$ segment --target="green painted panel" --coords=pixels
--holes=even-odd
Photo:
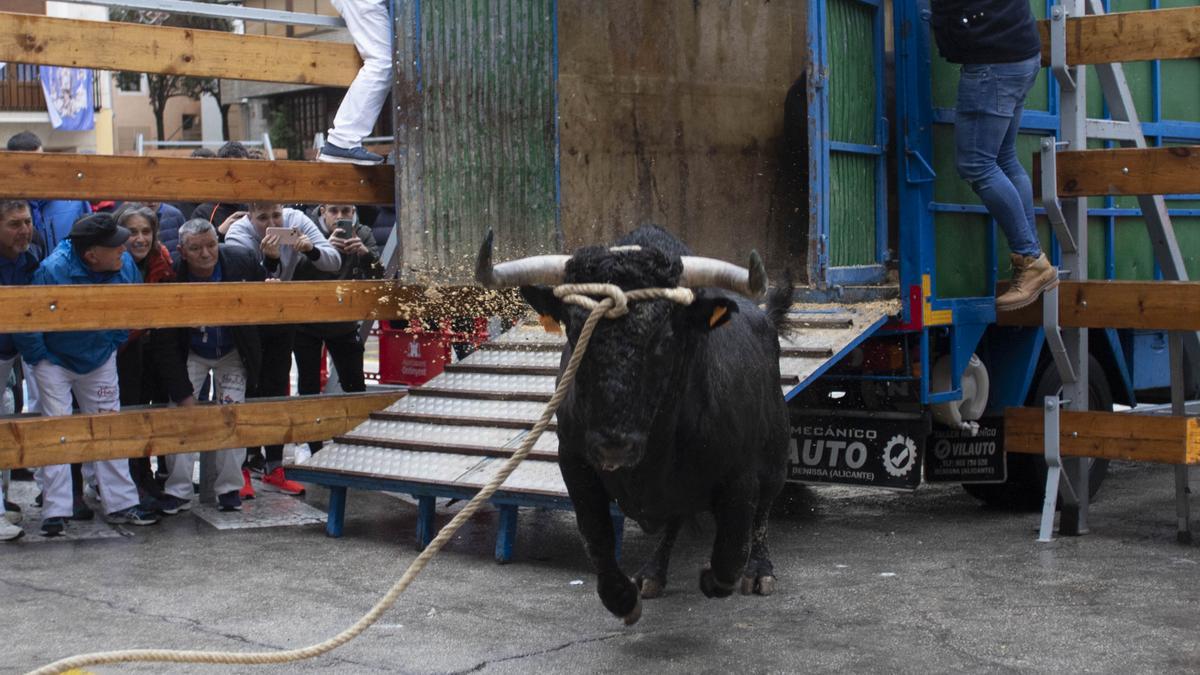
[[[1154,267],[1153,250],[1143,221],[1139,218],[1130,218],[1122,217],[1115,220],[1116,279],[1145,280],[1153,279]],[[1200,217],[1176,217],[1172,219],[1176,236],[1190,280],[1200,279]]]
[[[420,101],[424,126],[420,156],[403,155],[401,170],[413,171],[424,184],[419,194],[410,196],[422,201],[419,213],[424,225],[420,238],[427,267],[462,276],[485,229],[495,228],[501,247],[510,252],[534,253],[555,251],[558,243],[555,158],[555,76],[553,64],[555,18],[553,0],[428,0],[420,4],[421,18],[420,55],[422,64]]]
[[[1200,59],[1161,61],[1161,81],[1167,85],[1163,87],[1162,98],[1162,115],[1164,119],[1187,121],[1200,121],[1200,85]],[[1160,0],[1159,5],[1162,9],[1196,6],[1197,0]]]
[[[879,113],[876,107],[877,82],[875,68],[875,51],[869,47],[875,43],[875,8],[854,0],[830,0],[828,11],[830,140],[866,145],[876,145]],[[829,175],[830,186],[829,265],[835,267],[875,264],[877,223],[876,172],[880,169],[876,156],[830,152]]]
[[[830,266],[834,267],[875,264],[876,200],[876,188],[875,175],[877,165],[875,156],[834,152],[830,158],[830,237],[829,248]]]
[[[988,234],[989,218],[979,214],[959,214],[939,213],[934,216],[935,240],[936,292],[938,297],[944,298],[985,296],[992,292],[987,286]]]
[[[832,140],[868,145],[875,145],[878,114],[876,110],[876,97],[875,50],[870,47],[875,43],[874,24],[875,9],[856,0],[830,0],[828,8],[829,83],[830,136]]]

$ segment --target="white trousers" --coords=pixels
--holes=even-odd
[[[118,382],[114,353],[103,365],[89,373],[78,374],[44,360],[32,367],[31,375],[39,390],[40,412],[46,416],[69,416],[72,411],[72,393],[83,414],[120,410]],[[136,487],[130,476],[128,459],[91,462],[91,470],[98,481],[100,498],[105,512],[110,514],[137,505],[140,501]],[[43,493],[43,517],[70,517],[73,513],[73,497],[71,471],[68,463],[43,467],[38,471]]]
[[[235,349],[219,359],[207,359],[189,351],[187,363],[188,374],[196,399],[200,394],[200,390],[211,370],[214,390],[212,399],[220,404],[241,403],[245,401],[246,387],[246,372],[238,353]],[[199,452],[173,454],[166,457],[168,476],[164,489],[166,493],[181,499],[189,500],[194,496],[193,471]],[[239,490],[243,485],[241,468],[245,457],[245,447],[212,451],[216,459],[216,477],[214,489],[217,495]]]
[[[345,95],[334,118],[334,127],[328,131],[328,141],[337,146],[348,149],[359,146],[372,130],[391,87],[392,79],[392,26],[384,0],[332,0],[332,4],[345,21],[355,45],[364,62]]]
[[[13,409],[5,408],[4,414],[18,414],[23,411],[15,409],[15,398],[10,401],[11,394],[7,389],[7,382],[16,364],[17,356],[10,359],[0,359],[0,386],[4,386],[5,405],[13,404]],[[25,401],[26,408],[32,412],[38,409],[36,384],[31,376],[26,378],[24,383],[26,392]],[[0,481],[0,501],[5,500],[5,492],[9,486],[9,470],[2,470],[3,477]],[[25,363],[24,372],[30,373],[32,368]]]
[[[0,387],[4,387],[4,394],[7,398],[9,394],[7,387],[8,379],[11,374],[16,362],[16,357],[8,359],[0,359]],[[0,503],[5,499],[5,491],[8,481],[8,470],[3,470],[3,475],[0,479]],[[19,413],[20,411],[14,410],[5,410],[5,414]]]

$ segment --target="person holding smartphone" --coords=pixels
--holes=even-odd
[[[252,203],[248,205],[247,215],[231,225],[224,241],[230,246],[246,248],[265,266],[269,277],[289,282],[302,262],[306,262],[322,273],[336,273],[342,265],[341,255],[324,234],[303,212],[277,204]],[[288,395],[295,325],[259,326],[263,350],[257,397],[275,397]],[[269,489],[292,495],[304,494],[304,486],[285,478],[282,465],[283,445],[265,446],[261,464],[257,459],[256,449],[251,449],[247,460],[249,468],[263,470],[262,484]],[[254,488],[245,480],[242,498],[252,498]],[[279,228],[291,231],[290,235],[280,232]]]
[[[321,392],[320,373],[324,347],[332,358],[342,390],[346,392],[360,392],[366,390],[363,373],[364,347],[357,322],[304,324],[297,326],[294,341],[294,353],[298,371],[298,391],[300,395],[315,395]],[[381,278],[383,271],[380,261],[380,248],[373,235],[371,228],[359,222],[355,205],[327,204],[319,207],[313,215],[318,226],[341,255],[341,268],[335,272],[323,272],[306,259],[299,262],[293,278],[297,280],[344,280]],[[310,450],[314,453],[321,449],[322,442],[309,442]]]

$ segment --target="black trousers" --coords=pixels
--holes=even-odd
[[[258,327],[263,347],[261,370],[255,398],[275,397],[288,395],[289,391],[293,344],[295,333],[295,325],[271,325]],[[283,444],[263,446],[266,463],[281,463],[283,458]],[[248,452],[255,452],[258,448],[247,448]]]
[[[314,395],[320,393],[320,371],[322,363],[322,346],[327,348],[336,369],[341,387],[346,392],[365,392],[365,380],[363,374],[364,346],[359,337],[359,330],[355,328],[337,335],[321,337],[299,330],[295,334],[293,347],[298,371],[298,394],[303,395]],[[308,444],[313,452],[319,451],[323,445],[321,441],[315,441]]]

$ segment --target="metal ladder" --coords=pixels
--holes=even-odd
[[[1055,154],[1061,144],[1071,150],[1086,150],[1089,137],[1117,141],[1121,147],[1146,148],[1147,142],[1120,63],[1094,65],[1112,120],[1087,119],[1086,107],[1086,66],[1068,66],[1066,25],[1068,17],[1106,13],[1101,0],[1072,0],[1052,6],[1050,21],[1051,70],[1059,86],[1061,142],[1052,136],[1043,139],[1040,147],[1042,164],[1041,183],[1043,204],[1062,252],[1061,268],[1071,280],[1087,279],[1087,197],[1058,200]],[[1064,384],[1061,394],[1043,400],[1045,455],[1048,470],[1038,542],[1052,542],[1055,511],[1059,496],[1063,501],[1059,533],[1070,537],[1088,532],[1089,473],[1094,459],[1060,457],[1060,410],[1065,406],[1076,411],[1089,409],[1088,336],[1086,328],[1061,329],[1058,319],[1058,289],[1045,293],[1043,301],[1043,325],[1054,362]],[[1137,196],[1154,250],[1155,258],[1166,280],[1187,280],[1187,274],[1163,196]],[[1200,333],[1170,333],[1172,413],[1184,415],[1183,352],[1187,352],[1193,360],[1200,356]],[[1188,499],[1188,467],[1182,464],[1175,469],[1176,497],[1180,541],[1191,541]]]

